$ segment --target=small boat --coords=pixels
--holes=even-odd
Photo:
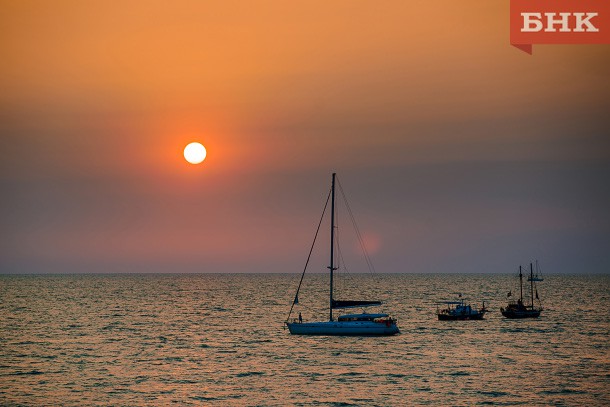
[[[535,269],[536,269],[535,273],[533,275],[529,276],[527,281],[532,281],[539,282],[544,281],[544,279],[541,271],[538,264],[538,260],[537,259],[535,263],[536,265]]]
[[[338,268],[335,260],[336,230],[335,217],[335,194],[336,174],[332,173],[332,179],[331,190],[325,204],[321,219],[303,271],[299,285],[287,318],[285,324],[292,335],[334,335],[357,336],[381,336],[399,334],[397,320],[384,313],[364,313],[340,315],[336,320],[333,315],[333,310],[351,308],[359,308],[382,305],[382,301],[372,300],[338,300],[334,298],[334,273]],[[299,293],[304,277],[327,206],[329,198],[331,199],[330,224],[330,243],[329,288],[329,321],[311,322],[304,322],[300,312],[298,319],[289,320],[293,309],[299,302]],[[368,265],[370,261],[365,251],[365,256]],[[351,222],[355,224],[354,218]],[[363,241],[361,245],[364,250]]]
[[[475,309],[469,304],[464,304],[464,300],[462,299],[458,301],[448,301],[440,303],[446,305],[446,308],[438,309],[436,313],[439,320],[445,321],[450,320],[480,320],[484,319],[484,315],[487,311],[484,304],[484,302],[480,310]]]
[[[530,283],[530,297],[531,301],[529,305],[525,305],[523,295],[523,280],[522,267],[519,265],[520,294],[518,301],[510,300],[506,308],[501,308],[501,312],[504,317],[511,319],[538,318],[543,309],[540,302],[537,290],[535,287],[535,283],[532,263],[530,263],[530,277],[528,280]],[[534,307],[534,296],[538,301],[538,307]],[[513,292],[509,292],[507,297],[511,297]]]

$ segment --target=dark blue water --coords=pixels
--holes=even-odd
[[[17,406],[63,405],[72,406],[127,405],[304,405],[381,405],[610,405],[610,276],[546,276],[538,288],[545,310],[538,320],[505,320],[499,312],[509,289],[515,290],[514,275],[409,275],[353,276],[358,287],[369,287],[371,295],[386,301],[383,309],[398,318],[402,335],[378,338],[292,336],[282,328],[300,276],[294,275],[106,275],[0,276],[0,405]],[[484,299],[493,312],[483,321],[442,322],[435,320],[435,301],[454,299],[458,292],[475,304]],[[299,309],[306,320],[326,319],[327,276],[315,275],[306,277],[313,289],[302,294]]]

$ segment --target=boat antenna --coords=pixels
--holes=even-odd
[[[331,191],[329,191],[319,223],[317,227],[313,241],[305,264],[296,293],[286,320],[288,322],[294,307],[298,302],[298,296],[304,277],[307,268],[314,248],[325,213],[327,208],[331,193]]]

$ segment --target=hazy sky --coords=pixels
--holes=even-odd
[[[610,45],[535,46],[532,57],[509,45],[508,1],[216,1],[0,1],[0,273],[97,272],[301,272],[330,183],[331,172],[337,171],[363,233],[372,247],[372,258],[378,272],[514,272],[518,266],[539,258],[544,272],[610,272]],[[196,167],[185,162],[181,151],[189,141],[200,141],[209,149],[206,161]]]

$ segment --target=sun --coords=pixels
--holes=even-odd
[[[204,161],[207,153],[205,147],[201,144],[197,142],[192,142],[185,147],[184,152],[184,156],[187,161],[192,164],[198,164]]]

